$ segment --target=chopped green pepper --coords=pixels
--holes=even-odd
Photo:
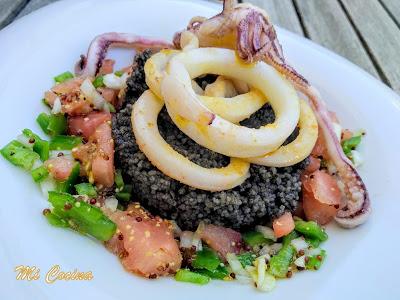
[[[44,98],[42,98],[42,102],[46,107],[50,107],[50,106],[46,99]]]
[[[116,170],[115,175],[115,185],[117,186],[117,190],[116,197],[118,200],[125,201],[129,201],[131,197],[132,187],[133,186],[128,184],[126,185],[125,185],[121,171],[122,170]]]
[[[326,233],[316,222],[312,221],[308,221],[308,222],[300,220],[296,220],[298,221],[295,221],[295,230],[303,234],[306,238],[317,239],[322,242],[327,240],[328,239],[328,235]]]
[[[289,245],[283,246],[276,255],[271,258],[269,263],[270,267],[269,272],[276,277],[283,278],[287,277],[287,272],[296,252],[296,251],[293,246]]]
[[[264,237],[262,233],[254,231],[250,231],[242,234],[242,237],[244,241],[248,246],[252,247],[265,244],[271,244],[274,242]]]
[[[4,158],[13,164],[26,170],[30,171],[34,165],[35,161],[40,159],[39,155],[31,149],[25,146],[19,141],[13,140],[0,150],[0,151]]]
[[[113,236],[116,230],[116,224],[109,219],[99,208],[82,201],[78,201],[69,194],[51,191],[49,193],[49,201],[53,206],[52,214],[54,214],[68,223],[69,227],[79,232],[92,236],[101,241],[107,241]]]
[[[48,222],[52,225],[57,227],[68,228],[69,226],[69,225],[67,221],[61,218],[50,211],[46,213],[45,212],[45,216]]]
[[[202,269],[194,270],[194,272],[207,276],[214,279],[219,279],[221,280],[225,278],[229,275],[229,273],[226,267],[224,266],[219,265],[216,269],[211,271],[206,269]]]
[[[120,77],[125,73],[123,71],[119,70],[117,71],[115,71],[114,74],[119,77]]]
[[[45,134],[49,134],[50,133],[48,129],[49,124],[50,120],[50,115],[49,115],[45,113],[40,113],[36,119],[37,122]]]
[[[96,77],[93,82],[93,86],[96,88],[103,87],[105,86],[104,83],[103,79],[105,78],[101,75],[100,75]]]
[[[81,137],[71,136],[62,135],[58,135],[54,137],[53,137],[50,142],[50,150],[71,150],[78,145],[82,143],[82,139]]]
[[[192,266],[197,269],[206,269],[210,271],[214,270],[220,265],[221,261],[218,256],[215,252],[208,248],[204,248],[202,251],[198,251],[193,261],[192,262]]]
[[[124,188],[124,181],[122,175],[121,170],[117,169],[115,172],[115,183],[118,189],[121,190]]]
[[[122,191],[128,193],[132,193],[133,187],[131,184],[125,184]]]
[[[290,232],[288,235],[287,235],[283,237],[282,241],[282,245],[284,246],[289,245],[292,240],[298,238],[299,236],[297,232],[295,231]]]
[[[74,185],[79,176],[80,170],[80,164],[77,162],[76,162],[72,169],[71,173],[67,180],[59,182],[56,183],[56,190],[59,192],[64,192],[68,193],[71,192],[72,188]]]
[[[67,128],[67,121],[66,117],[62,114],[53,114],[50,116],[49,123],[49,124],[47,128],[51,136],[61,135],[65,133]]]
[[[321,250],[321,253],[317,255],[309,257],[308,258],[306,264],[306,268],[310,270],[318,270],[321,266],[326,257],[326,252],[325,250]]]
[[[67,72],[62,73],[54,77],[54,81],[57,83],[60,83],[64,82],[69,79],[74,78],[74,76],[71,72],[67,71]]]
[[[122,191],[116,193],[116,198],[119,200],[125,201],[129,201],[131,197],[133,186],[130,184],[125,184],[122,189]]]
[[[32,140],[33,144],[33,151],[34,151],[39,154],[41,160],[44,161],[48,160],[49,156],[49,142],[40,138],[38,135],[34,134],[31,130],[27,129],[25,129],[22,131],[24,135]]]
[[[187,269],[179,269],[175,275],[175,279],[178,281],[184,282],[188,282],[202,285],[206,284],[210,281],[210,277],[206,276],[205,275],[193,272]]]
[[[126,192],[117,192],[119,193],[115,193],[117,194],[115,195],[118,200],[124,201],[126,202],[130,200],[131,196],[131,194]]]
[[[93,198],[97,196],[97,192],[94,186],[90,183],[79,183],[81,184],[76,184],[75,187],[76,190],[79,195],[86,195]]]
[[[356,148],[361,142],[362,135],[356,135],[358,136],[354,136],[349,139],[342,142],[342,148],[345,154],[350,158],[351,158],[351,151],[356,149]]]
[[[49,173],[48,169],[44,166],[43,165],[39,167],[35,169],[34,168],[31,172],[31,175],[34,181],[36,182],[40,182],[46,178],[49,174]]]
[[[307,238],[305,239],[308,244],[315,248],[318,248],[321,243],[321,241],[317,239]]]
[[[255,255],[252,253],[250,252],[246,252],[248,253],[242,253],[244,254],[237,255],[237,258],[243,267],[249,266],[253,265],[253,263],[255,259]]]
[[[64,115],[62,114],[55,114],[49,115],[45,113],[40,113],[36,120],[39,125],[43,131],[45,133],[52,136],[64,134],[66,132],[67,126],[67,121]]]

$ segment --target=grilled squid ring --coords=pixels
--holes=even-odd
[[[199,96],[199,100],[211,111],[223,118],[233,123],[237,123],[249,117],[263,106],[267,101],[266,97],[261,92],[254,88],[252,88],[249,92],[231,98],[221,97]],[[165,69],[169,60],[181,51],[166,49],[159,52],[151,56],[146,63],[144,69],[146,76],[146,84],[149,86],[150,90],[160,98],[163,99],[160,86],[164,76],[165,76]]]
[[[288,144],[279,148],[273,152],[261,157],[249,158],[244,160],[252,163],[272,167],[285,167],[293,165],[303,160],[309,156],[316,142],[318,135],[318,124],[315,116],[309,105],[304,100],[300,100],[300,116],[298,125],[299,129],[299,133],[295,140]]]
[[[242,94],[231,98],[219,97],[204,96],[200,96],[199,99],[206,107],[220,117],[229,121],[233,123],[238,123],[243,120],[248,118],[262,107],[267,101],[265,97],[262,93],[255,89],[251,89],[248,93]]]
[[[160,88],[162,80],[165,75],[165,70],[170,59],[174,56],[180,53],[181,51],[169,49],[159,51],[158,53],[152,55],[146,62],[144,67],[145,77],[145,81],[149,88],[158,98],[162,99],[161,88]]]
[[[204,168],[194,163],[174,150],[162,137],[159,132],[157,125],[157,117],[164,104],[153,92],[147,89],[134,104],[131,117],[132,127],[137,143],[140,149],[146,156],[153,165],[166,175],[185,184],[195,188],[215,192],[230,189],[244,182],[249,175],[249,163],[240,159],[232,158],[228,166],[221,168]]]
[[[216,152],[229,156],[243,158],[262,156],[279,148],[296,127],[299,119],[300,110],[299,99],[292,85],[285,79],[272,67],[262,62],[251,64],[245,64],[240,61],[233,50],[214,48],[199,48],[180,53],[172,57],[167,65],[166,74],[161,82],[161,92],[170,116],[175,116],[174,120],[178,120],[179,116],[189,122],[183,122],[188,126],[182,126],[182,122],[175,123],[179,129],[199,144]],[[211,74],[209,73],[245,80],[249,85],[259,89],[268,100],[276,115],[275,122],[255,129],[237,125],[217,115],[206,107],[200,100],[191,87],[191,79],[203,74]]]

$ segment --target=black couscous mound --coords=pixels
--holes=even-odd
[[[144,81],[143,65],[150,55],[148,51],[136,57],[137,68],[128,81],[125,106],[113,118],[113,133],[115,141],[116,159],[117,168],[122,169],[125,177],[130,180],[133,186],[134,200],[139,201],[152,212],[168,219],[173,219],[184,229],[195,229],[201,220],[215,224],[238,229],[263,223],[288,211],[293,211],[298,204],[301,187],[300,174],[307,164],[307,160],[291,167],[281,168],[273,168],[255,165],[251,165],[250,170],[251,176],[242,184],[230,190],[219,192],[209,192],[192,188],[166,176],[150,163],[138,147],[131,129],[130,121],[132,105],[147,87]],[[229,162],[229,158],[198,145],[175,126],[164,107],[158,118],[158,127],[161,135],[174,149],[199,165],[210,168],[226,166]],[[267,105],[248,119],[242,122],[243,126],[256,127],[273,122],[274,114],[271,108]]]

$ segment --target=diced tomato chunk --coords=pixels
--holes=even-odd
[[[242,246],[242,239],[240,233],[232,229],[214,225],[205,225],[204,229],[200,232],[200,236],[202,240],[206,242],[210,247],[220,254],[221,257],[225,258],[227,253],[234,253],[238,254]]]
[[[341,204],[341,193],[335,179],[326,172],[318,170],[308,175],[302,177],[303,191],[303,208],[307,219],[316,221],[320,224],[326,224],[330,222],[336,214]]]
[[[109,187],[113,186],[114,182],[114,141],[112,137],[111,128],[109,124],[103,123],[96,129],[94,135],[93,135],[97,145],[97,151],[92,162],[92,171],[94,182],[105,187]]]
[[[89,179],[93,180],[99,188],[108,188],[113,186],[114,182],[114,142],[112,138],[110,123],[103,123],[98,126],[90,137],[89,142],[76,148],[72,151],[74,158],[79,160],[82,164],[84,169],[89,176]]]
[[[51,90],[55,93],[58,94],[66,94],[77,91],[79,90],[81,85],[84,80],[84,78],[80,77],[75,77],[64,82],[54,85]]]
[[[311,173],[319,169],[321,164],[321,160],[320,159],[313,156],[310,156],[309,159],[310,159],[310,163],[309,164],[304,171],[304,172],[309,173]]]
[[[126,270],[137,273],[145,277],[150,277],[167,275],[170,273],[174,273],[181,267],[182,257],[177,243],[174,238],[171,225],[167,221],[163,220],[159,217],[150,216],[137,202],[129,206],[126,211],[116,211],[108,216],[116,223],[119,231],[113,238],[106,243],[107,248],[120,257],[122,263]]]
[[[288,234],[293,231],[295,226],[293,218],[291,213],[290,212],[286,212],[281,216],[273,221],[273,227],[274,233],[277,238],[282,237]]]
[[[348,129],[344,129],[343,131],[342,129],[341,141],[344,141],[349,139],[353,137],[353,132]]]
[[[57,93],[56,95],[53,91],[46,91],[44,97],[45,100],[47,104],[51,106],[52,107],[57,97]]]
[[[58,157],[51,159],[47,160],[44,164],[53,178],[59,181],[64,181],[68,179],[72,171],[74,165],[74,161],[70,158],[65,157],[61,156],[62,157]]]
[[[99,92],[107,102],[111,104],[116,108],[118,107],[118,92],[120,91],[113,89],[104,87],[96,89],[99,91]]]
[[[111,120],[111,114],[107,112],[92,112],[85,116],[77,116],[68,118],[68,130],[71,135],[79,135],[83,136],[87,141],[90,136],[94,133],[97,127],[103,123]]]

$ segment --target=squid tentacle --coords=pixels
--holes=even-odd
[[[149,48],[157,50],[164,48],[169,48],[173,47],[171,44],[162,40],[145,37],[127,33],[121,33],[111,32],[102,34],[94,38],[88,48],[87,55],[81,55],[80,59],[75,66],[75,72],[77,76],[96,76],[106,56],[108,50],[111,46],[115,47],[132,48],[140,51]]]

